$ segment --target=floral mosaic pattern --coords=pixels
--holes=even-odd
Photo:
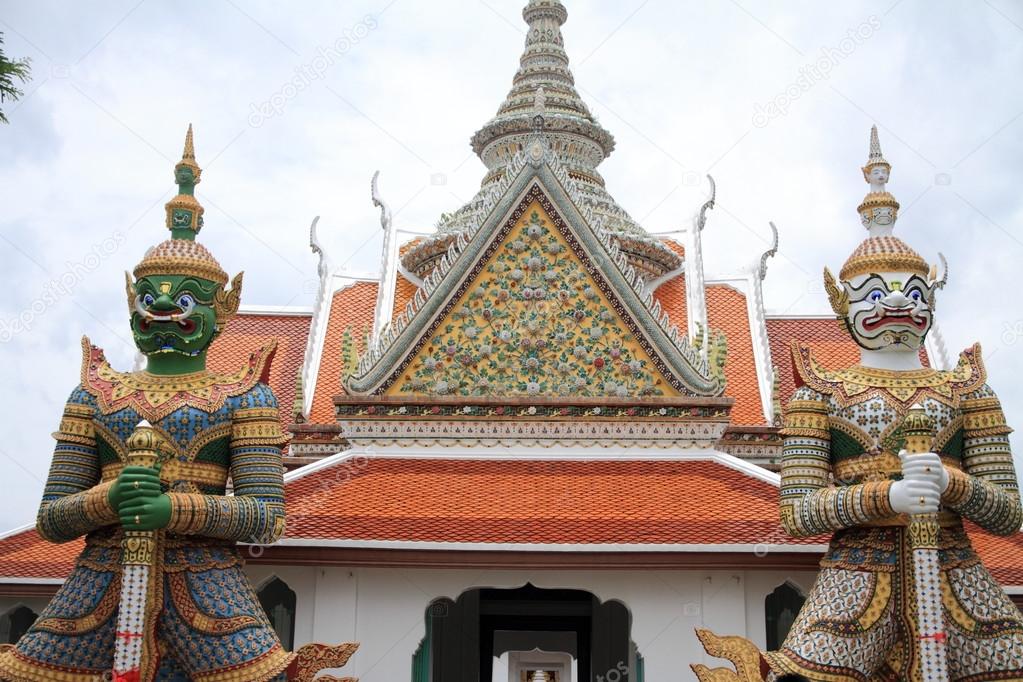
[[[586,270],[588,265],[580,260],[540,206],[535,202],[504,240],[482,272],[441,324],[390,394],[482,396],[543,396],[626,397],[679,395],[660,374],[621,318],[621,311],[606,298]]]

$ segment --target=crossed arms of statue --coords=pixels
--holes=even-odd
[[[786,412],[782,465],[781,498],[782,523],[792,536],[810,536],[889,519],[898,514],[892,503],[894,481],[875,481],[833,486],[831,448],[827,397],[808,387],[800,387],[793,396]],[[941,494],[941,504],[996,535],[1009,535],[1020,530],[1023,514],[1009,440],[1009,432],[999,401],[986,385],[962,399],[963,429],[962,470],[947,467],[947,486]]]
[[[173,492],[152,494],[165,496],[171,510],[163,526],[173,533],[239,541],[275,542],[284,532],[283,471],[280,448],[281,438],[276,403],[267,387],[258,384],[255,390],[266,391],[262,407],[236,410],[232,418],[230,441],[230,473],[234,488],[233,496]],[[90,394],[79,388],[72,395],[65,408],[49,474],[37,518],[37,529],[40,535],[51,542],[66,542],[103,527],[123,522],[111,499],[111,492],[118,481],[101,482],[101,461],[93,417],[96,403]],[[140,488],[152,490],[152,482],[158,474],[151,471],[140,477]]]

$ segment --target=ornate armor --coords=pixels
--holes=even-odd
[[[814,362],[806,348],[793,348],[799,386],[788,406],[786,415],[781,510],[784,528],[797,537],[835,532],[821,566],[820,576],[780,651],[764,654],[774,671],[798,673],[815,680],[919,679],[914,575],[906,534],[908,518],[896,514],[889,503],[889,488],[902,472],[898,453],[903,446],[900,428],[909,408],[921,404],[937,425],[935,448],[950,473],[950,483],[941,500],[939,548],[949,676],[953,680],[1000,680],[1023,676],[1023,617],[980,562],[963,527],[964,518],[995,534],[1016,533],[1023,522],[1005,419],[996,396],[987,385],[979,345],[963,353],[958,368],[949,372],[925,369],[910,372],[855,368],[829,373]]]

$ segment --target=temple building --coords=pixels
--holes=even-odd
[[[530,0],[523,13],[529,31],[508,97],[470,141],[487,170],[472,201],[443,216],[435,232],[402,244],[385,199],[372,187],[385,237],[380,272],[361,277],[342,269],[310,230],[320,286],[312,309],[245,305],[211,349],[211,369],[234,370],[262,345],[277,343],[268,376],[292,439],[286,452],[287,536],[272,546],[249,545],[247,571],[287,648],[311,641],[359,641],[362,647],[342,672],[365,682],[692,680],[688,664],[709,660],[693,632],[698,627],[743,635],[764,649],[779,646],[812,585],[827,538],[790,538],[779,521],[780,408],[797,387],[790,354],[793,341],[807,345],[825,368],[856,364],[860,350],[834,315],[768,315],[762,287],[780,236],[764,216],[775,247],[731,275],[710,278],[704,271],[702,232],[713,221],[714,180],[707,180],[708,197],[687,226],[641,226],[617,203],[598,169],[616,145],[577,92],[561,33],[568,13],[559,0]],[[71,568],[82,542],[51,546],[29,526],[0,536],[0,640],[12,642],[29,626]],[[1023,539],[971,531],[976,547],[997,580],[1023,606]],[[923,353],[931,367],[950,369],[954,361],[935,328]]]

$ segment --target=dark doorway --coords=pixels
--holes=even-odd
[[[447,682],[492,682],[494,659],[508,650],[507,642],[516,640],[516,632],[525,639],[529,632],[566,643],[563,648],[575,658],[579,682],[590,682],[612,670],[620,671],[630,665],[630,616],[625,606],[617,601],[603,603],[591,593],[579,590],[543,589],[528,584],[518,589],[478,589],[465,592],[455,601],[445,599],[434,602],[427,613],[432,680]]]
[[[0,617],[0,643],[16,644],[32,625],[33,625],[37,618],[37,614],[27,607],[23,606],[19,606]]]
[[[275,578],[258,591],[259,601],[275,630],[285,650],[293,650],[296,612],[296,594],[288,585],[278,578]]]
[[[767,637],[767,650],[772,651],[779,649],[787,636],[789,631],[805,602],[805,598],[801,591],[790,583],[786,581],[765,598],[766,631]]]

